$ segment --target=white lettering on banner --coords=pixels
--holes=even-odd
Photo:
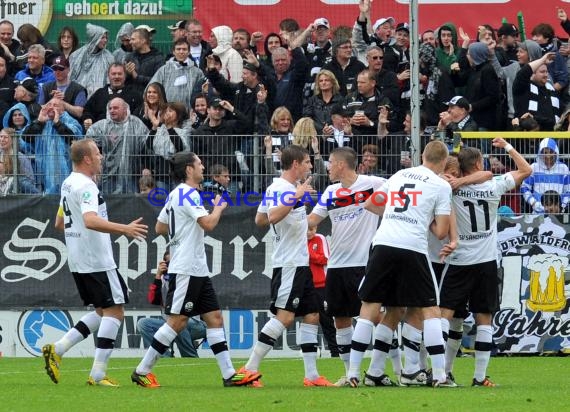
[[[281,1],[279,0],[234,0],[234,2],[240,5],[249,6],[269,6],[277,4]]]
[[[10,265],[3,267],[0,275],[3,280],[7,282],[17,282],[32,278],[39,280],[44,280],[57,273],[63,266],[67,259],[67,253],[65,244],[57,239],[49,238],[41,238],[50,222],[49,219],[44,222],[38,221],[31,218],[25,218],[15,229],[10,240],[3,245],[3,252],[7,259],[12,261],[23,262],[18,265]],[[21,237],[20,232],[29,236],[31,237]],[[34,267],[30,267],[30,262],[34,262]],[[36,231],[36,237],[30,236]],[[40,263],[44,263],[43,267]]]
[[[242,280],[248,276],[252,272],[251,270],[246,272],[243,267],[244,259],[244,245],[250,246],[251,249],[254,249],[259,243],[255,237],[251,236],[244,242],[241,236],[237,236],[228,243],[234,245],[234,267],[231,274],[237,277]]]
[[[264,270],[262,274],[266,276],[271,279],[273,274],[273,270],[271,260],[273,249],[273,237],[271,231],[267,231],[265,235],[262,240],[265,246],[265,254],[264,259],[265,265]]]
[[[57,239],[48,237],[42,237],[50,222],[49,218],[45,223],[31,218],[26,218],[14,229],[11,239],[3,245],[3,253],[7,260],[21,262],[16,265],[8,265],[2,268],[1,279],[7,282],[17,282],[32,278],[39,280],[44,280],[56,274],[60,271],[67,261],[67,253],[66,244]],[[128,286],[128,281],[136,279],[148,272],[149,268],[147,263],[149,245],[146,241],[132,240],[120,235],[114,242],[118,248],[118,269]],[[237,236],[228,242],[234,247],[233,267],[231,274],[242,280],[252,274],[252,270],[245,271],[244,263],[244,247],[249,246],[252,250],[259,246],[260,242],[253,235],[244,241],[242,237]],[[222,274],[223,241],[207,236],[204,243],[211,248],[211,277]],[[271,259],[272,249],[272,237],[269,230],[260,241],[264,244],[264,269],[262,274],[271,279],[272,273]],[[150,270],[154,271],[160,261],[167,246],[167,239],[162,236],[158,236],[149,242],[155,244],[157,264],[150,264]],[[23,237],[22,233],[28,234],[33,231],[37,232],[34,237]],[[44,266],[39,265],[45,262]]]
[[[210,276],[212,277],[218,275],[222,273],[222,260],[223,242],[215,239],[207,235],[204,240],[205,245],[212,247],[212,259]]]
[[[156,245],[157,250],[156,259],[157,260],[151,271],[152,274],[156,274],[156,267],[157,269],[159,263],[163,260],[163,255],[166,250],[167,245],[167,241],[165,237],[163,236],[159,236],[152,240],[152,243],[155,243]]]
[[[128,279],[135,279],[147,272],[147,242],[134,239],[130,240],[124,236],[120,236],[115,242],[119,247],[119,272],[124,279],[128,287]],[[137,249],[136,269],[132,269],[129,265],[130,250],[134,245]]]

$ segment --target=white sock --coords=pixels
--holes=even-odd
[[[399,344],[398,340],[398,336],[396,332],[394,332],[392,343],[391,348],[390,346],[389,356],[391,360],[393,371],[395,376],[401,376],[402,371],[403,367],[402,362],[402,353]]]
[[[378,377],[384,374],[386,361],[391,345],[394,331],[385,325],[383,324],[378,324],[375,331],[374,342],[370,365],[367,373],[372,376]]]
[[[350,365],[347,377],[350,378],[354,377],[360,379],[360,366],[365,352],[372,339],[374,325],[371,321],[364,319],[358,319],[354,331],[352,338],[352,342],[350,356]]]
[[[352,326],[347,328],[337,329],[336,334],[336,338],[339,349],[339,356],[343,363],[345,368],[345,377],[348,373],[350,362],[350,346],[354,329]]]
[[[235,374],[235,370],[232,364],[223,328],[208,328],[206,331],[207,341],[211,349],[215,356],[222,375],[224,379],[228,379]]]
[[[94,361],[90,375],[95,381],[99,381],[105,377],[109,359],[112,353],[117,334],[121,324],[121,321],[115,318],[107,316],[104,316],[101,320],[97,341],[97,347],[95,351]]]
[[[261,331],[260,334],[248,361],[245,366],[246,370],[257,372],[259,370],[259,366],[261,361],[273,347],[276,340],[283,335],[286,328],[277,318],[271,318],[264,326]]]
[[[419,362],[419,366],[420,370],[427,370],[428,368],[428,363],[427,361],[428,355],[423,339],[422,340],[420,347]]]
[[[449,323],[449,331],[448,338],[446,344],[445,356],[446,368],[446,373],[452,372],[455,359],[458,351],[461,345],[462,333],[462,329],[463,319],[457,318],[453,318]]]
[[[490,358],[492,346],[492,327],[489,325],[477,325],[475,345],[475,369],[474,378],[481,382],[486,378],[486,373]]]
[[[442,317],[441,319],[440,317],[441,323],[442,334],[444,341],[447,341],[449,333],[450,326],[450,322],[445,318]]]
[[[151,345],[147,350],[143,358],[140,362],[136,369],[136,373],[140,375],[145,375],[151,372],[152,369],[160,357],[171,345],[174,340],[177,336],[177,332],[166,323],[158,329],[153,338]]]
[[[301,323],[299,328],[300,340],[304,364],[305,374],[306,378],[312,381],[318,379],[319,375],[316,364],[317,354],[318,330],[318,325],[314,325],[305,323]]]
[[[405,360],[404,373],[407,374],[414,374],[420,370],[420,348],[422,336],[422,332],[418,329],[407,323],[404,323],[402,330],[402,339],[403,343]]]
[[[441,326],[441,320],[438,318],[432,318],[428,319],[425,319],[423,323],[424,331],[424,340],[427,352],[430,354],[431,359],[433,379],[442,382],[447,379],[445,372],[445,355],[444,357],[445,348]]]
[[[54,343],[55,351],[59,356],[63,356],[69,349],[86,338],[91,333],[97,331],[101,322],[101,318],[95,311],[91,311],[82,317],[78,323],[65,334],[58,341]],[[77,328],[82,329],[83,333],[79,330]],[[83,330],[86,326],[87,330]]]

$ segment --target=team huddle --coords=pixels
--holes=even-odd
[[[516,170],[494,178],[483,167],[483,156],[477,148],[463,148],[457,158],[450,156],[446,145],[439,141],[428,142],[422,155],[423,165],[399,171],[388,180],[356,173],[357,153],[348,147],[337,148],[330,154],[328,170],[331,182],[309,215],[302,200],[311,191],[311,162],[306,148],[290,145],[281,152],[282,173],[266,190],[267,201],[257,210],[256,225],[271,225],[273,243],[270,311],[275,315],[263,326],[247,363],[236,371],[229,355],[219,302],[208,273],[203,232],[215,229],[227,204],[216,198],[212,212],[205,209],[198,198],[193,203],[177,199],[177,194],[200,186],[205,168],[196,153],[178,152],[170,162],[172,176],[179,184],[158,216],[155,231],[170,238],[169,288],[165,303],[166,323],[157,330],[142,360],[130,376],[135,384],[151,388],[161,386],[151,370],[192,316],[200,315],[207,326],[207,340],[217,360],[224,386],[262,386],[260,364],[297,315],[303,318],[298,331],[304,366],[304,386],[358,386],[362,383],[367,386],[421,385],[456,387],[452,367],[461,339],[461,324],[468,311],[474,312],[477,325],[473,386],[496,386],[486,375],[492,347],[492,315],[499,307],[499,285],[496,240],[497,210],[501,195],[517,186],[532,172],[529,164],[506,140],[495,138],[492,146],[506,150],[516,165]],[[128,302],[126,287],[114,264],[109,233],[123,234],[135,238],[144,238],[148,228],[138,219],[127,225],[108,222],[105,204],[94,181],[101,168],[101,154],[92,139],[73,142],[71,153],[74,170],[64,183],[55,227],[65,232],[70,269],[85,305],[91,304],[97,309],[87,314],[57,342],[43,346],[45,369],[54,383],[59,383],[61,357],[74,345],[98,330],[94,363],[88,381],[89,385],[118,386],[117,382],[107,376],[107,366],[123,316],[123,305]],[[317,372],[319,303],[309,265],[307,232],[329,216],[331,223],[331,248],[325,288],[326,312],[334,318],[339,355],[344,365],[344,375],[334,384]],[[393,347],[394,332],[402,320],[403,366],[399,350],[393,358],[395,382],[385,372],[385,364]],[[370,366],[361,377],[361,361],[371,342],[373,346]],[[353,197],[351,202],[336,202],[335,193]],[[431,360],[431,371],[427,370],[426,352]],[[409,192],[418,194],[411,203]]]

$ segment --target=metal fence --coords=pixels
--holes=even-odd
[[[204,188],[217,187],[215,173],[229,176],[229,180],[219,184],[231,193],[253,191],[261,193],[280,172],[279,153],[282,148],[292,143],[292,136],[281,136],[267,140],[264,136],[224,135],[205,136],[192,134],[188,140],[190,150],[197,153],[205,167],[204,176]],[[140,137],[130,136],[116,137],[104,136],[97,139],[114,139],[112,150],[103,153],[103,173],[96,178],[103,194],[146,193],[156,187],[168,191],[177,185],[169,176],[169,160],[172,154],[164,156],[158,155],[150,144],[129,153],[123,151],[120,146],[128,139],[136,139],[140,141]],[[59,194],[60,186],[71,170],[69,155],[64,152],[56,153],[52,152],[36,153],[33,145],[20,139],[20,147],[28,148],[15,154],[0,154],[0,195],[21,194],[36,195],[49,194]],[[391,135],[381,138],[374,136],[357,136],[347,143],[358,151],[357,172],[364,174],[373,174],[387,178],[400,169],[413,166],[413,153],[423,149],[414,147],[408,135]],[[316,191],[322,191],[331,183],[327,173],[328,156],[332,148],[337,145],[331,136],[319,136],[319,148],[308,147],[313,165],[313,180]],[[504,151],[492,148],[489,139],[487,144],[480,144],[477,139],[465,139],[463,144],[483,147],[486,167],[496,175],[511,171],[516,166]],[[531,164],[537,159],[537,152],[541,138],[515,138],[509,140]],[[501,204],[508,206],[516,213],[528,212],[518,190],[505,195]],[[568,139],[559,139],[559,161],[567,165],[569,160]],[[422,137],[421,147],[431,139],[429,135]],[[8,170],[3,170],[9,156],[12,167]],[[16,141],[11,153],[16,153]],[[449,141],[450,151],[454,142]],[[36,137],[35,143],[42,137]]]

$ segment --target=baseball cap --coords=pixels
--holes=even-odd
[[[185,29],[187,21],[188,20],[180,20],[182,21],[177,21],[174,25],[170,25],[166,27],[171,30]]]
[[[392,17],[389,17],[385,18],[381,18],[376,21],[373,26],[374,33],[378,28],[378,27],[382,25],[387,22],[389,22],[392,27],[395,23],[395,19]]]
[[[468,100],[465,97],[461,96],[455,96],[449,101],[445,103],[446,105],[451,106],[457,106],[466,110],[470,110],[470,104]]]
[[[220,107],[224,108],[221,105],[222,99],[221,99],[218,97],[213,97],[215,98],[211,98],[208,102],[208,106],[211,107]]]
[[[53,61],[51,67],[52,68],[61,68],[63,69],[68,68],[70,67],[69,62],[64,56],[57,56]]]
[[[38,93],[38,86],[35,80],[30,77],[28,77],[21,80],[20,80],[18,85],[24,87],[28,92],[33,93]]]
[[[243,64],[243,69],[246,69],[252,72],[258,73],[258,68],[254,65],[251,63],[244,61]]]
[[[140,29],[144,29],[145,30],[151,34],[152,34],[156,33],[156,29],[151,27],[147,25],[140,25],[135,28],[136,30]]]
[[[409,34],[409,27],[408,23],[404,22],[402,23],[400,23],[397,25],[395,30],[396,32],[402,30],[407,31]]]
[[[323,26],[327,28],[328,29],[330,29],[330,24],[327,18],[317,18],[314,22],[314,26],[318,28],[319,26]]]
[[[333,106],[330,113],[331,117],[333,115],[338,115],[344,117],[351,117],[349,112],[347,111],[345,107],[344,108],[341,104],[337,104]]]
[[[513,24],[507,23],[503,23],[499,28],[497,32],[499,36],[505,35],[506,36],[517,36],[519,32],[517,27]]]

